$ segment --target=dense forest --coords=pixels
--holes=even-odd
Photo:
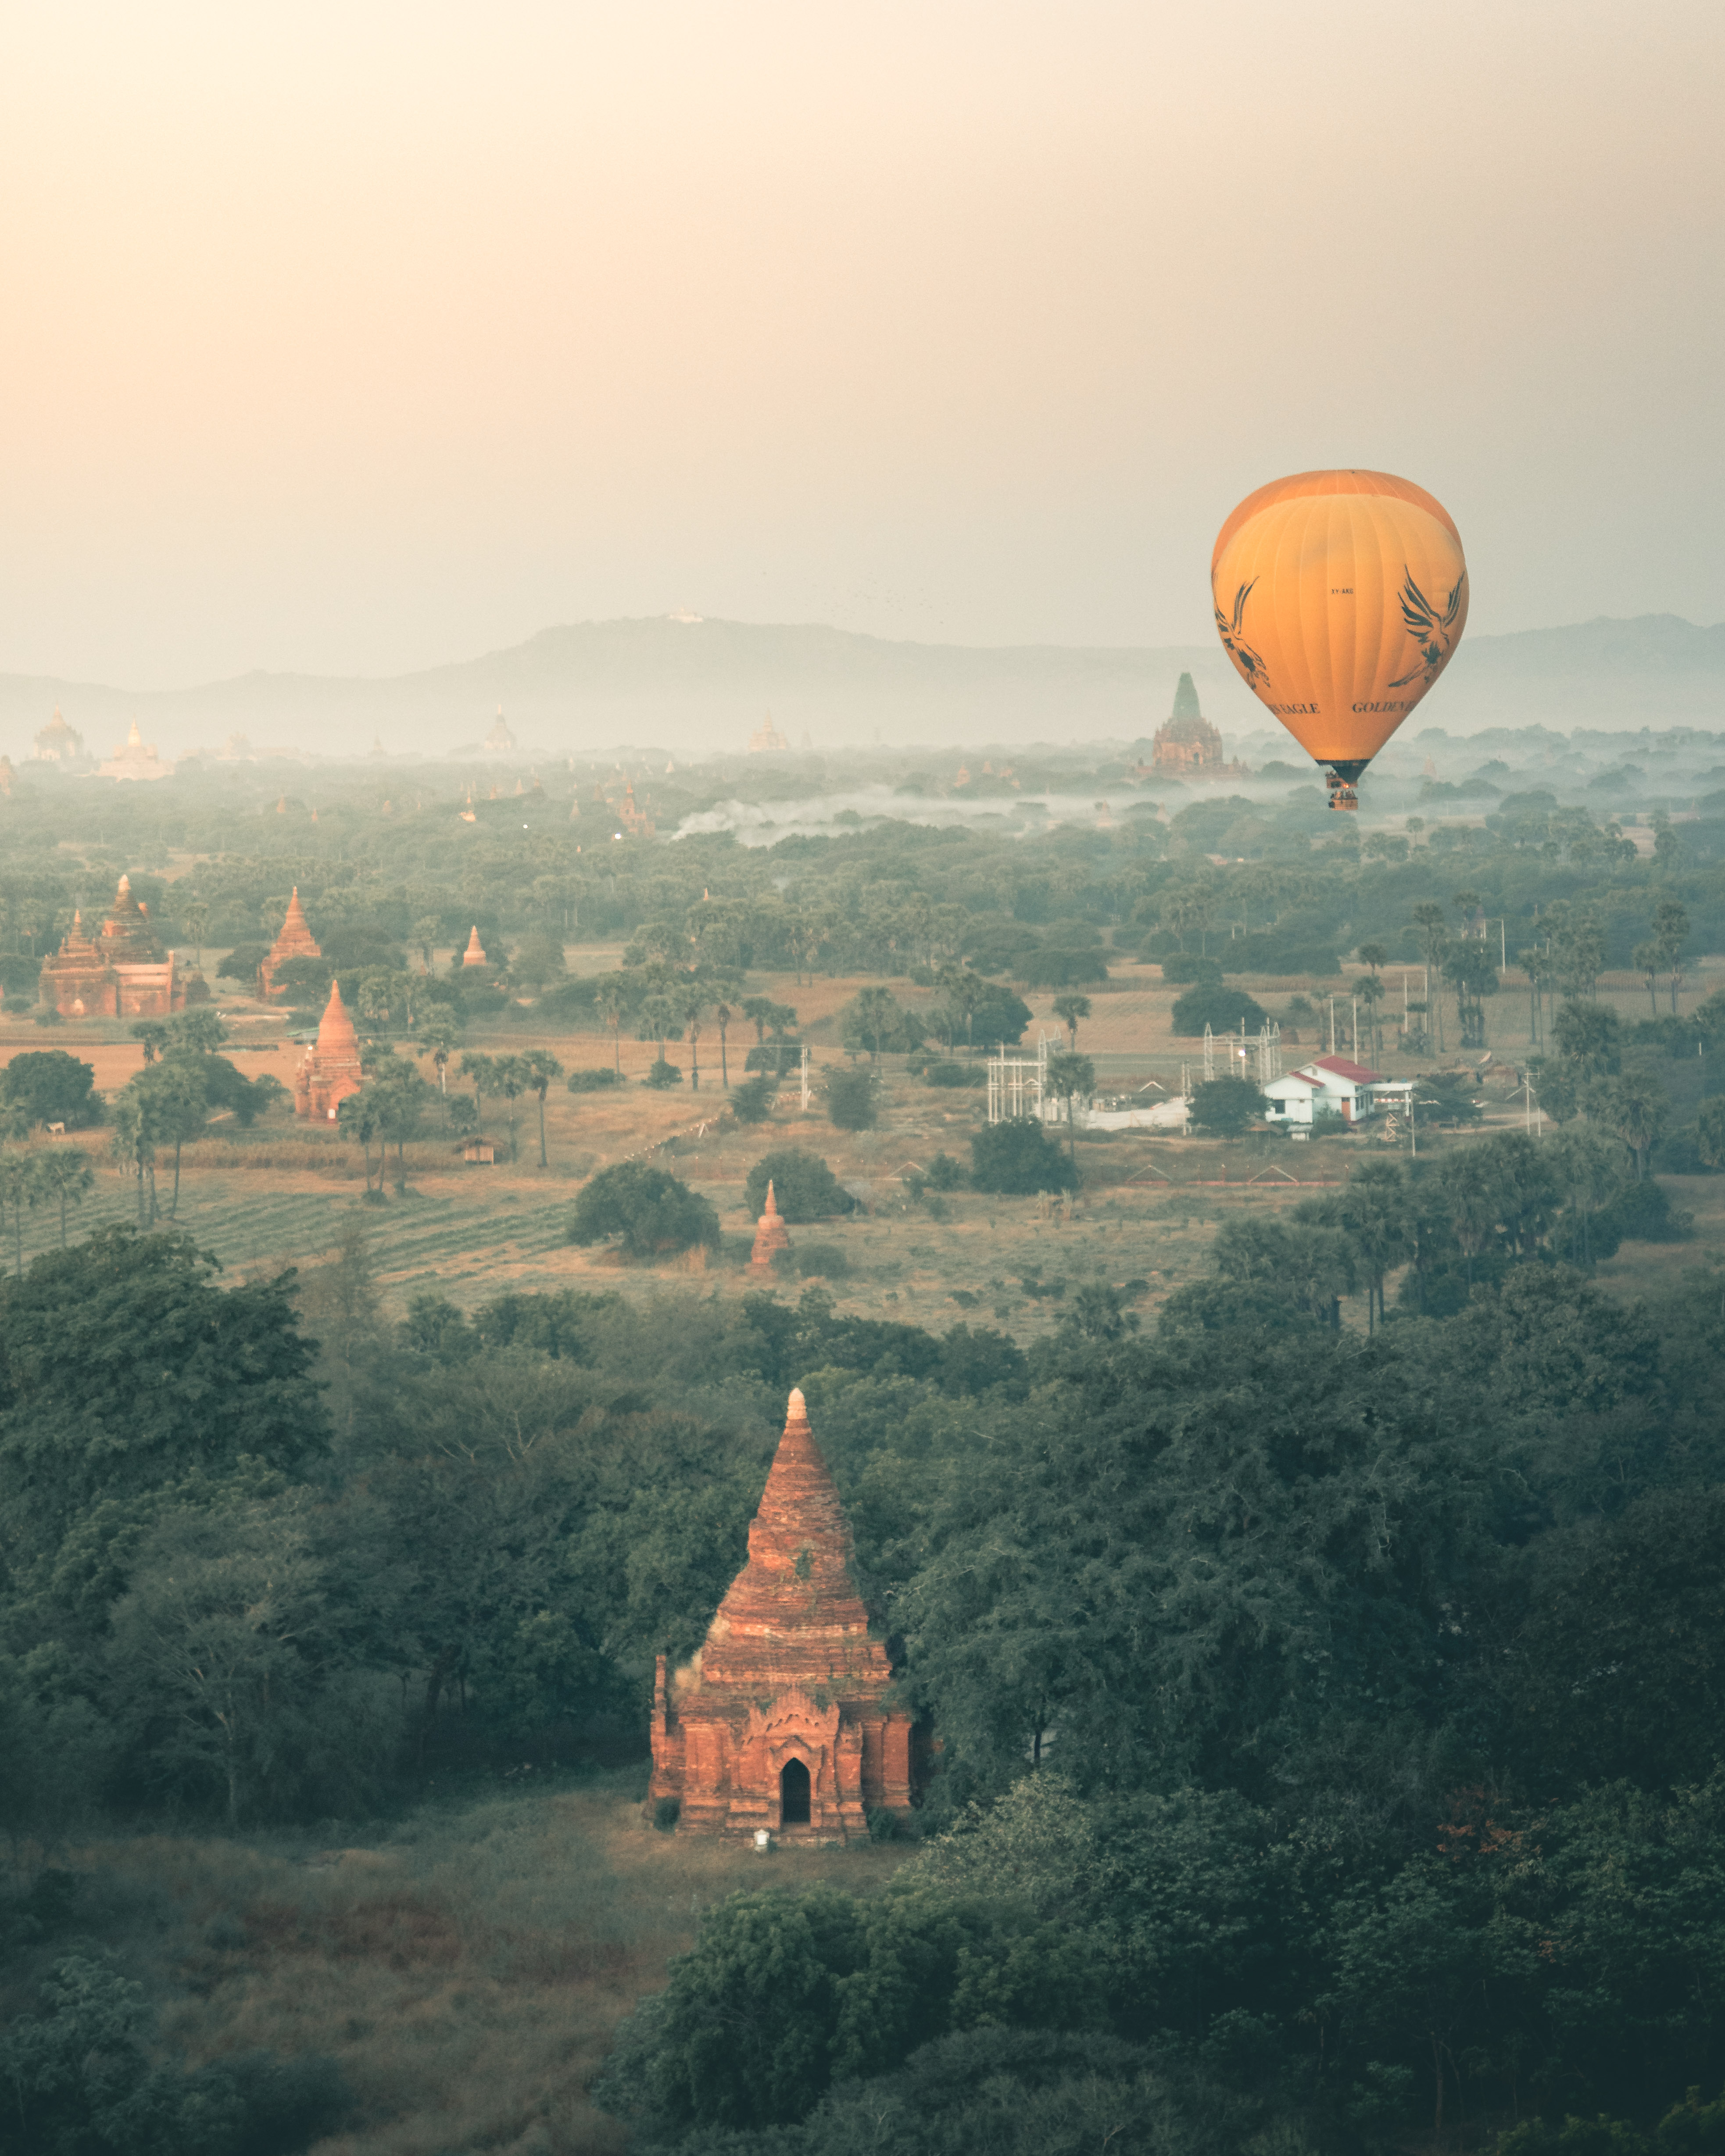
[[[95,1805],[252,1822],[292,1815],[362,1816],[429,1762],[554,1756],[598,1727],[639,1726],[654,1652],[691,1652],[738,1562],[788,1386],[803,1386],[911,1700],[943,1740],[922,1818],[929,1841],[884,1899],[745,1897],[711,1917],[666,1995],[640,2011],[609,2071],[606,2099],[665,2137],[798,2123],[834,2084],[894,2073],[932,2035],[978,2045],[999,2026],[1048,2031],[1045,2070],[1060,2087],[1149,2075],[1176,2107],[1208,2079],[1323,2140],[1538,2109],[1656,2118],[1725,2061],[1721,1653],[1725,1640],[1725,1467],[1714,1401],[1725,1372],[1725,1300],[1711,1275],[1661,1309],[1613,1306],[1569,1267],[1529,1256],[1443,1319],[1397,1313],[1374,1337],[1337,1331],[1291,1276],[1215,1276],[1137,1335],[1105,1286],[1081,1295],[1050,1342],[835,1319],[829,1298],[505,1297],[469,1318],[428,1297],[398,1326],[380,1317],[359,1244],[296,1302],[292,1281],[226,1287],[183,1239],[114,1231],[39,1260],[3,1291],[3,1805],[13,1835],[48,1836]]]
[[[1431,970],[1422,1040],[1532,1050],[1555,1139],[1502,1133],[1358,1167],[1345,1187],[1217,1235],[1210,1276],[1169,1296],[1148,1330],[1105,1279],[1080,1285],[1051,1338],[845,1317],[825,1292],[504,1295],[468,1313],[437,1295],[386,1312],[357,1230],[336,1264],[234,1282],[174,1229],[74,1235],[0,1284],[0,1816],[15,1857],[0,1922],[42,1993],[0,2038],[1,2148],[232,2152],[302,2147],[289,2061],[192,2074],[146,2061],[122,1980],[81,1935],[74,1879],[46,1856],[94,1823],[205,1822],[222,1832],[380,1816],[435,1774],[562,1763],[640,1741],[655,1654],[690,1655],[740,1562],[789,1387],[799,1385],[855,1531],[859,1569],[907,1703],[938,1740],[911,1852],[883,1892],[752,1892],[726,1902],[626,2027],[596,2092],[646,2145],[732,2156],[871,2149],[1354,2148],[1504,2129],[1513,2156],[1725,2148],[1725,1281],[1707,1265],[1651,1301],[1609,1301],[1588,1275],[1618,1238],[1671,1230],[1658,1171],[1725,1160],[1705,1075],[1725,998],[1676,1014],[1686,963],[1725,946],[1724,824],[1663,824],[1646,859],[1604,819],[1509,795],[1480,824],[1337,838],[1306,792],[1280,808],[1224,799],[1023,835],[895,824],[751,849],[725,834],[614,841],[531,793],[474,805],[427,797],[236,804],[217,784],[74,808],[46,794],[12,805],[0,906],[8,1005],[29,1009],[41,951],[126,868],[163,931],[254,967],[296,883],[343,988],[376,1029],[515,1024],[519,991],[579,1022],[672,1038],[752,968],[870,973],[944,988],[956,1046],[1030,977],[1080,984],[1144,952],[1207,990],[1233,970],[1376,982],[1389,966]],[[1648,1015],[1629,1025],[1593,997],[1601,972],[1641,973]],[[493,963],[452,978],[428,962],[477,922]],[[568,972],[575,938],[625,943],[621,977]],[[1512,997],[1478,960],[1480,919],[1529,985]],[[190,1033],[149,1044],[162,1068],[219,1056]],[[883,1052],[884,1005],[853,1028],[857,1057]],[[1439,1121],[1466,1123],[1466,1097],[1437,1086]],[[21,1079],[0,1108],[41,1119]]]

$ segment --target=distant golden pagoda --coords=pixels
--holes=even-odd
[[[769,713],[763,716],[762,725],[751,735],[747,746],[749,753],[777,752],[788,752],[791,747],[789,739],[777,731]]]

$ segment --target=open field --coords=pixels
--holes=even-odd
[[[648,1154],[702,1190],[721,1214],[724,1252],[702,1270],[705,1291],[736,1296],[759,1286],[743,1265],[753,1224],[741,1203],[749,1167],[765,1151],[798,1145],[821,1154],[861,1203],[855,1217],[793,1229],[798,1269],[774,1284],[793,1296],[814,1248],[840,1255],[819,1276],[840,1312],[932,1324],[989,1322],[1029,1338],[1057,1323],[1065,1293],[1084,1279],[1108,1278],[1147,1318],[1168,1291],[1203,1274],[1216,1224],[1239,1208],[1282,1207],[1317,1186],[1339,1184],[1369,1142],[1339,1139],[1300,1147],[1269,1137],[1234,1145],[1130,1132],[1080,1137],[1085,1193],[1073,1204],[955,1194],[937,1216],[906,1201],[901,1177],[943,1150],[968,1162],[968,1137],[983,1112],[981,1091],[935,1091],[883,1060],[879,1127],[855,1136],[832,1129],[816,1103],[803,1115],[793,1079],[769,1122],[749,1130],[725,1119],[717,1031],[709,1024],[699,1045],[703,1084],[655,1093],[640,1085],[655,1045],[598,1031],[535,1028],[531,1009],[516,1009],[509,1024],[469,1034],[475,1049],[548,1048],[568,1070],[620,1063],[625,1086],[573,1096],[557,1083],[546,1102],[547,1168],[538,1168],[537,1104],[529,1096],[513,1103],[515,1158],[489,1167],[464,1164],[451,1138],[434,1132],[406,1149],[406,1187],[367,1204],[357,1147],[279,1111],[247,1132],[221,1123],[184,1155],[177,1223],[236,1272],[318,1262],[362,1226],[385,1303],[398,1313],[413,1295],[433,1291],[468,1306],[506,1290],[615,1289],[635,1296],[691,1283],[689,1263],[641,1270],[562,1240],[573,1195],[583,1177],[620,1158]],[[1120,967],[1079,1033],[1106,1086],[1173,1085],[1202,1047],[1171,1034],[1172,988],[1153,967]],[[1599,1272],[1613,1292],[1640,1292],[1725,1247],[1725,1179],[1674,1178],[1673,1199],[1695,1216],[1695,1235],[1686,1243],[1627,1248]],[[759,974],[748,988],[795,1007],[818,1068],[840,1058],[835,1014],[865,982]],[[138,1064],[136,1046],[73,1024],[44,1031],[13,1022],[0,1031],[0,1063],[21,1050],[53,1045],[91,1060],[104,1092],[116,1091]],[[281,1038],[280,1014],[240,1000],[225,1007],[244,1068],[290,1078],[300,1051]],[[95,1132],[83,1140],[98,1168],[98,1187],[73,1218],[72,1232],[136,1219],[136,1193]],[[1511,993],[1491,1013],[1502,1061],[1513,1065],[1527,1019]],[[23,1222],[23,1257],[59,1242],[59,1215],[44,1209]],[[1522,1126],[1522,1101],[1504,1086],[1487,1092],[1487,1128]],[[1030,993],[1029,1049],[1041,1031],[1065,1044],[1048,993]],[[740,1079],[753,1027],[733,1022],[726,1049],[732,1080]],[[511,1106],[487,1099],[484,1127],[507,1151]],[[1291,983],[1250,983],[1272,1012],[1286,1003]],[[157,1167],[158,1203],[168,1204],[172,1163]],[[596,946],[579,954],[589,971],[616,954]],[[930,995],[900,983],[896,992],[914,1006]],[[687,1042],[668,1051],[688,1072]],[[1285,1062],[1324,1045],[1303,1040]],[[1381,1067],[1399,1075],[1404,1060],[1386,1055]]]
[[[83,1877],[74,1922],[97,1930],[161,2005],[161,2035],[193,2065],[261,2047],[336,2060],[355,2101],[350,2129],[318,2143],[319,2156],[435,2156],[456,2148],[558,2156],[621,2150],[624,2135],[583,2092],[619,2022],[641,1995],[661,1987],[666,1960],[691,1943],[701,1911],[734,1891],[772,1884],[794,1892],[829,1880],[865,1893],[889,1879],[905,1848],[778,1849],[762,1859],[747,1845],[657,1833],[641,1817],[642,1769],[541,1777],[539,1786],[500,1788],[490,1777],[362,1835],[363,1846],[331,1847],[309,1832],[228,1837],[151,1835],[75,1846],[56,1856]],[[59,1946],[16,1957],[0,1991],[0,2012],[17,2012]]]

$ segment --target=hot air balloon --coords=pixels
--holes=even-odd
[[[1223,525],[1212,554],[1212,585],[1216,624],[1223,644],[1247,685],[1326,772],[1332,808],[1358,809],[1357,783],[1369,762],[1439,677],[1460,639],[1467,619],[1468,588],[1462,547],[1454,521],[1436,499],[1411,482],[1380,472],[1343,470],[1301,473],[1260,488],[1241,502]]]

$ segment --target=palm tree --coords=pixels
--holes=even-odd
[[[719,1033],[721,1065],[721,1085],[724,1090],[729,1090],[726,1045],[728,1025],[735,1014],[730,1004],[722,998],[716,1004],[714,1014]]]
[[[1075,1098],[1081,1095],[1087,1096],[1095,1090],[1096,1076],[1094,1064],[1089,1057],[1069,1050],[1049,1057],[1046,1076],[1047,1091],[1056,1099],[1065,1101],[1070,1157],[1076,1168]]]
[[[1388,1272],[1409,1253],[1409,1238],[1401,1172],[1394,1162],[1365,1162],[1355,1171],[1341,1197],[1339,1220],[1353,1242],[1366,1278],[1368,1335],[1384,1317],[1384,1286]]]
[[[628,997],[622,981],[614,977],[600,988],[595,998],[595,1009],[601,1019],[611,1027],[614,1032],[614,1068],[620,1076],[620,1027],[628,1004]]]
[[[1635,947],[1630,956],[1634,969],[1641,973],[1649,994],[1652,1019],[1656,1021],[1659,1014],[1656,988],[1657,977],[1663,966],[1664,954],[1661,946],[1655,941],[1646,940]]]
[[[459,1075],[469,1080],[474,1086],[476,1108],[481,1121],[483,1117],[483,1099],[488,1092],[495,1094],[498,1090],[498,1060],[487,1053],[469,1052],[462,1056]]]
[[[14,1234],[16,1276],[22,1279],[22,1213],[26,1204],[34,1204],[33,1163],[27,1154],[0,1150],[0,1222],[3,1220],[6,1208],[11,1209]]]
[[[679,986],[671,999],[676,1015],[686,1031],[691,1050],[691,1091],[699,1091],[700,1081],[698,1052],[698,1041],[708,1002],[707,993],[704,988],[691,981]]]
[[[153,1224],[156,1215],[154,1184],[157,1131],[153,1104],[134,1081],[123,1089],[114,1105],[111,1145],[115,1155],[126,1163],[138,1184],[138,1227],[145,1229]]]
[[[180,1186],[182,1152],[184,1143],[204,1130],[208,1111],[204,1077],[195,1060],[176,1055],[131,1081],[143,1089],[148,1097],[157,1137],[174,1146],[173,1185],[168,1217],[176,1218]]]
[[[1637,1181],[1645,1179],[1647,1155],[1664,1129],[1668,1107],[1666,1096],[1656,1082],[1630,1072],[1620,1078],[1609,1091],[1605,1106],[1611,1126],[1635,1156]]]
[[[1374,1060],[1381,1060],[1383,1055],[1381,1018],[1378,1008],[1385,993],[1384,983],[1374,972],[1358,982],[1355,992],[1359,1000],[1366,1003],[1368,1007],[1368,1028],[1373,1042],[1373,1051]]]
[[[536,1096],[539,1114],[540,1167],[548,1166],[546,1140],[545,1109],[547,1096],[551,1081],[562,1074],[562,1065],[549,1050],[533,1050],[517,1059],[526,1075],[528,1089]]]
[[[1076,1053],[1078,1024],[1081,1019],[1087,1019],[1091,1014],[1091,1003],[1087,996],[1076,993],[1067,993],[1055,998],[1052,1006],[1053,1014],[1061,1019],[1068,1032],[1070,1050]]]
[[[512,1163],[517,1157],[517,1121],[513,1104],[529,1086],[531,1081],[526,1059],[520,1055],[506,1055],[495,1059],[494,1082],[508,1105],[510,1158]]]
[[[1434,967],[1440,968],[1450,942],[1444,907],[1436,902],[1428,901],[1415,906],[1412,911],[1425,964],[1425,999],[1429,1010],[1431,1005],[1430,976]],[[1436,1009],[1438,1033],[1437,1046],[1439,1053],[1443,1053],[1442,1024],[1442,1001],[1440,996]]]
[[[1471,1150],[1461,1152],[1446,1177],[1448,1206],[1453,1230],[1466,1257],[1468,1285],[1472,1286],[1474,1260],[1487,1249],[1497,1229],[1500,1212],[1498,1194],[1491,1179],[1485,1163],[1477,1152]]]
[[[459,1037],[459,1029],[451,1019],[441,1016],[430,1019],[421,1030],[421,1044],[430,1055],[438,1075],[439,1094],[447,1098],[446,1075],[447,1066]]]
[[[363,1086],[358,1092],[345,1096],[337,1106],[337,1124],[341,1134],[362,1143],[364,1158],[367,1198],[372,1195],[372,1173],[369,1149],[372,1139],[382,1136],[383,1111],[380,1089],[374,1081]],[[387,1140],[381,1145],[377,1187],[381,1198],[383,1166],[387,1158]]]
[[[77,1147],[58,1147],[38,1158],[34,1169],[44,1202],[58,1200],[63,1249],[68,1246],[67,1204],[79,1203],[95,1185],[95,1177],[86,1154]]]
[[[182,921],[186,930],[193,938],[196,969],[201,973],[202,963],[203,937],[208,927],[210,916],[210,907],[203,900],[194,900],[184,907],[182,913]]]

